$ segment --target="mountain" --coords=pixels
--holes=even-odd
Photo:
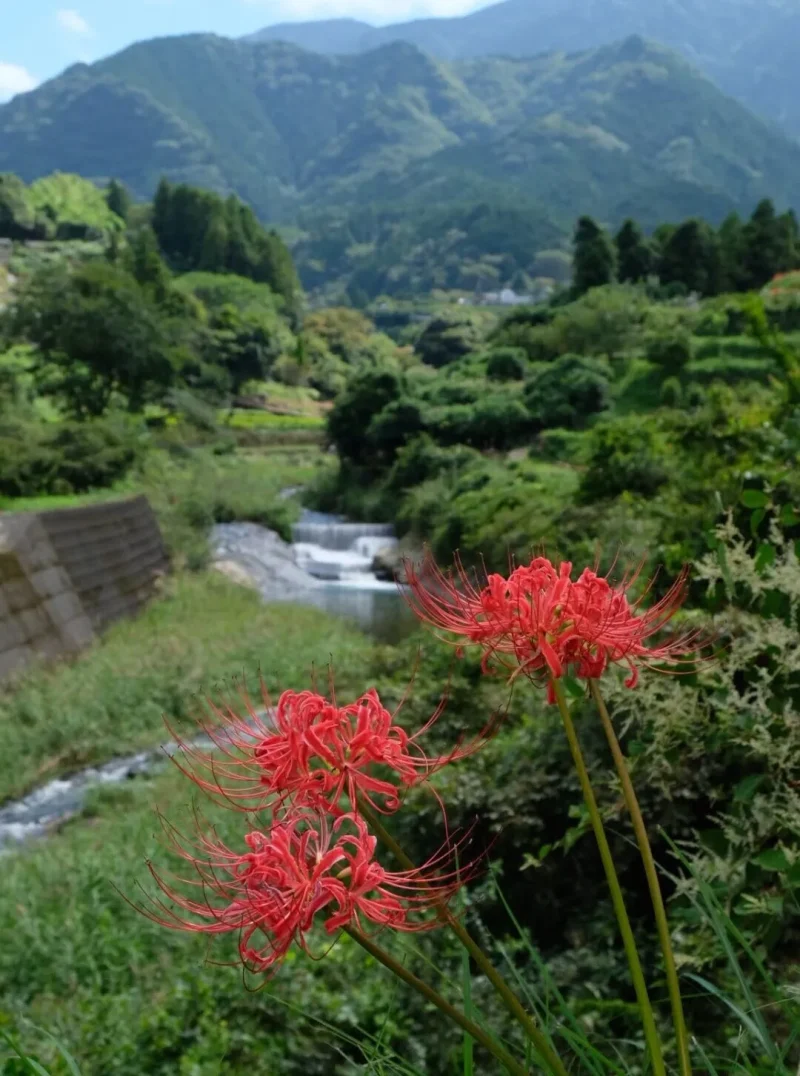
[[[376,29],[369,24],[355,19],[342,18],[300,23],[282,23],[273,25],[243,39],[256,43],[261,42],[278,41],[293,44],[306,50],[332,55],[345,55],[369,50],[363,43]]]
[[[633,213],[646,226],[695,214],[717,221],[734,208],[749,213],[760,198],[771,195],[779,206],[800,206],[800,147],[725,95],[673,52],[635,36],[602,48],[571,54],[553,53],[530,58],[482,58],[446,63],[400,41],[351,56],[323,56],[282,42],[246,43],[205,34],[143,42],[92,66],[80,65],[0,108],[0,168],[30,181],[56,170],[74,172],[99,182],[118,177],[140,198],[150,198],[160,176],[242,196],[266,221],[302,226],[309,273],[328,274],[333,263],[378,257],[387,274],[394,259],[499,258],[522,236],[532,256],[567,236],[578,213],[590,213],[612,224]]]
[[[442,59],[451,60],[494,55],[528,56],[551,51],[579,51],[597,47],[636,34],[657,41],[677,50],[732,95],[759,114],[780,123],[794,136],[800,136],[800,72],[795,61],[796,44],[800,37],[800,13],[794,0],[573,0],[506,0],[463,17],[419,20],[378,28],[355,22],[326,34],[325,23],[300,23],[271,27],[251,36],[250,40],[289,40],[298,45],[331,54],[364,52],[392,41],[404,40]]]
[[[118,176],[141,198],[150,197],[160,175],[244,197],[266,220],[291,221],[303,207],[405,199],[416,195],[448,202],[485,189],[537,200],[569,218],[584,210],[615,220],[634,203],[649,203],[651,223],[688,210],[718,217],[734,206],[747,210],[764,194],[783,204],[800,204],[800,149],[726,96],[672,52],[636,37],[603,48],[569,55],[555,53],[527,59],[489,58],[445,64],[400,41],[348,57],[323,56],[283,43],[246,44],[206,34],[143,42],[92,66],[76,65],[45,85],[0,107],[0,171],[13,171],[28,181],[55,170],[75,172],[96,180]]]

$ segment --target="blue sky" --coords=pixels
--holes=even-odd
[[[229,36],[239,36],[276,22],[344,16],[356,17],[377,24],[418,17],[463,14],[489,4],[490,0],[126,0],[64,0],[63,5],[57,0],[0,0],[0,71],[0,101],[29,89],[76,61],[90,62],[112,53],[137,40],[169,34],[210,31]]]

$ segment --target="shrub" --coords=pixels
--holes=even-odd
[[[505,347],[496,349],[489,353],[486,368],[486,372],[489,379],[497,381],[520,381],[525,378],[528,367],[527,359],[524,351],[520,348]]]
[[[552,427],[579,428],[585,425],[588,418],[606,409],[610,399],[610,370],[606,360],[575,355],[564,355],[528,382],[525,389],[525,401],[535,429]]]
[[[91,490],[109,487],[127,474],[141,454],[142,447],[134,429],[116,421],[96,420],[89,422],[66,422],[53,427],[10,421],[0,424],[0,494],[11,497],[29,497],[41,495],[82,493]]]
[[[468,316],[453,316],[436,317],[425,329],[417,342],[416,349],[421,359],[425,364],[436,367],[442,367],[463,357],[476,349],[481,342],[483,334],[480,324],[474,319]]]
[[[680,330],[666,335],[653,335],[647,342],[647,360],[667,370],[679,370],[686,366],[693,358],[693,349],[691,336],[685,331]]]
[[[660,395],[662,404],[667,407],[674,408],[680,407],[683,397],[683,391],[681,383],[678,378],[673,376],[666,379],[661,386]]]
[[[624,418],[609,420],[598,425],[591,433],[588,466],[582,478],[580,490],[581,499],[586,502],[615,497],[626,492],[652,497],[668,479],[663,443],[651,420],[629,415]]]

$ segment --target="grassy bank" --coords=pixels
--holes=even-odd
[[[181,575],[168,581],[162,599],[153,602],[137,619],[119,623],[93,648],[70,665],[30,669],[18,686],[0,696],[0,803],[47,779],[164,740],[163,715],[181,719],[200,705],[196,693],[223,689],[233,676],[245,674],[252,686],[260,667],[268,684],[276,689],[307,687],[313,663],[320,669],[336,654],[337,679],[344,689],[360,687],[372,646],[364,636],[316,610],[282,605],[264,606],[256,594],[233,584],[214,572],[195,575]]]
[[[408,1012],[408,997],[397,997],[391,981],[345,938],[319,963],[293,953],[277,979],[256,990],[243,987],[241,968],[218,965],[235,957],[235,938],[222,939],[210,948],[205,938],[166,931],[135,911],[124,899],[141,900],[140,884],[147,884],[146,860],[152,856],[162,867],[167,861],[154,812],[157,807],[184,829],[190,824],[188,783],[173,770],[154,780],[144,780],[98,794],[84,817],[47,842],[6,860],[0,914],[0,1011],[6,1010],[31,1051],[48,1063],[54,1076],[68,1073],[59,1065],[54,1047],[24,1021],[46,1028],[78,1059],[82,1076],[212,1076],[225,1072],[264,1076],[326,1076],[362,1072],[363,1054],[337,1040],[336,1034],[360,1037],[358,1026],[400,1043]],[[238,820],[230,811],[219,810],[212,817],[222,834]],[[432,1068],[404,1069],[404,1073],[446,1071],[440,1060]],[[389,1074],[393,1068],[368,1069]],[[329,943],[320,938],[321,954]],[[444,1056],[447,1046],[435,1047]]]

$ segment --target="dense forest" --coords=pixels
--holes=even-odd
[[[639,1012],[568,745],[546,693],[483,675],[479,654],[459,655],[420,632],[398,646],[379,646],[349,625],[302,607],[270,604],[208,569],[213,523],[247,520],[289,537],[302,502],[359,520],[394,523],[413,562],[425,543],[441,563],[502,572],[539,552],[608,571],[615,562],[644,566],[633,587],[661,568],[646,597],[658,601],[685,564],[691,571],[680,629],[710,628],[714,655],[679,677],[645,671],[635,690],[611,674],[603,688],[645,812],[665,892],[697,1072],[793,1076],[798,1064],[797,964],[800,815],[798,614],[800,533],[800,253],[796,217],[763,199],[742,216],[646,221],[628,213],[611,229],[587,215],[574,222],[570,247],[549,237],[523,254],[557,285],[550,301],[505,309],[464,303],[464,276],[438,278],[436,244],[418,262],[425,287],[407,281],[395,298],[377,274],[362,303],[327,307],[308,304],[288,245],[239,199],[164,179],[151,202],[133,200],[122,180],[98,188],[77,176],[58,175],[29,184],[5,175],[0,183],[0,507],[11,512],[145,492],[156,511],[175,569],[151,607],[72,663],[29,671],[0,692],[0,804],[64,774],[163,742],[163,715],[180,724],[196,715],[199,694],[228,692],[231,674],[243,673],[255,693],[259,668],[272,689],[307,689],[311,668],[334,663],[337,697],[351,699],[373,685],[404,730],[424,726],[446,693],[448,705],[430,733],[436,754],[493,732],[473,755],[432,778],[454,834],[466,832],[483,868],[457,909],[563,1050],[584,1049],[574,1071],[635,1076],[647,1070]],[[219,1072],[290,1076],[499,1074],[490,1052],[442,1022],[429,1003],[393,984],[348,935],[316,961],[294,950],[272,980],[242,984],[233,942],[171,934],[129,907],[158,848],[152,807],[184,821],[192,816],[182,775],[172,771],[98,791],[81,814],[40,844],[7,856],[0,913],[0,1030],[48,1072],[106,1076],[211,1076]],[[670,1007],[644,879],[601,727],[580,683],[565,679],[652,991],[657,1033],[671,1044]],[[404,938],[379,933],[397,959],[465,1005],[523,1057],[525,1044],[486,980],[443,930]],[[442,842],[440,803],[423,787],[410,787],[391,825],[416,861],[426,861]],[[237,815],[223,805],[212,817],[220,835],[234,835]],[[486,228],[511,221],[496,209]]]

